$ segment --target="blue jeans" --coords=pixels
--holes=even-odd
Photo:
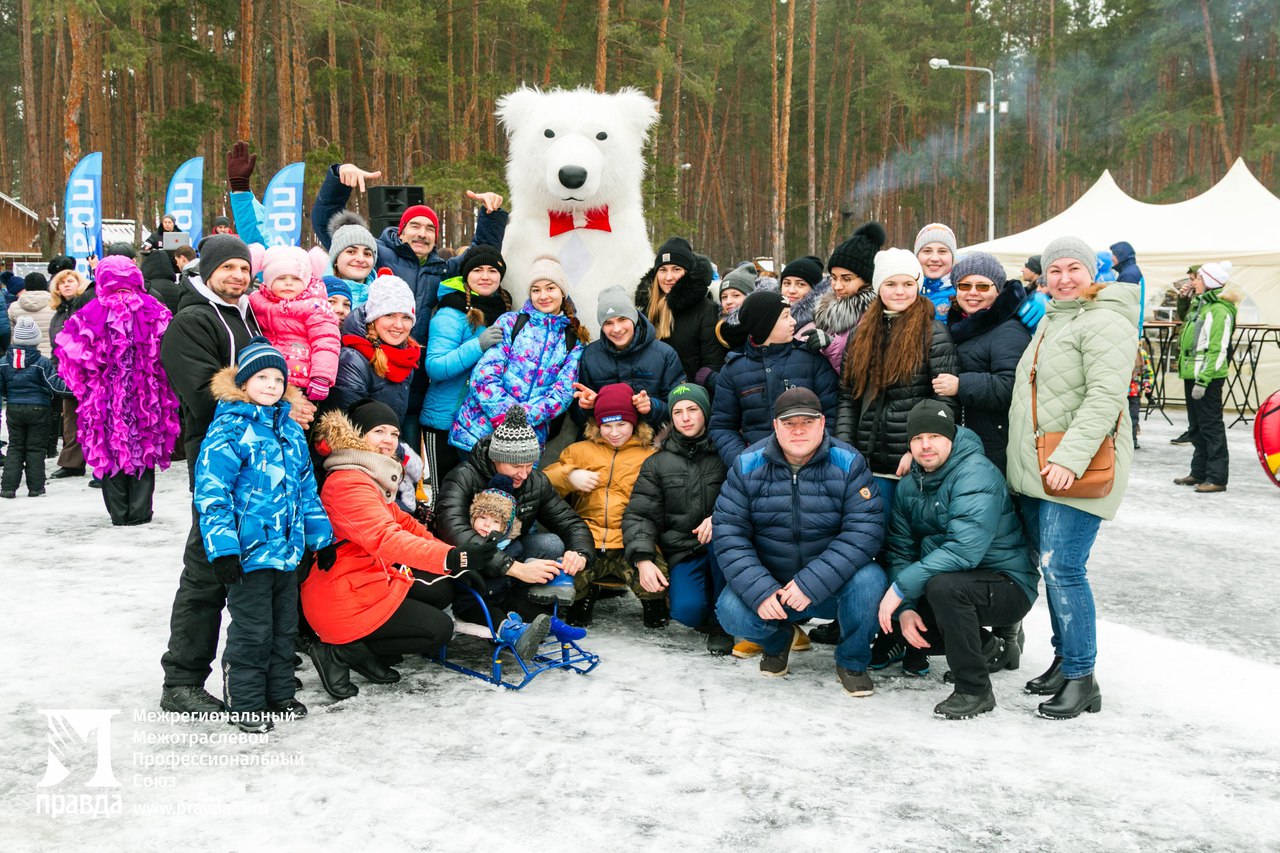
[[[1052,642],[1055,655],[1063,658],[1062,673],[1068,679],[1082,678],[1093,673],[1096,657],[1096,609],[1086,573],[1088,559],[1102,521],[1099,517],[1059,503],[1022,496],[1021,510],[1032,553],[1044,577],[1053,633]]]
[[[804,611],[787,610],[787,620],[764,620],[729,587],[725,588],[718,599],[717,612],[721,625],[727,633],[759,644],[769,656],[781,654],[791,643],[794,631],[791,623],[812,617],[839,620],[841,635],[835,650],[835,662],[843,668],[860,672],[867,671],[871,656],[871,643],[877,628],[878,605],[888,586],[886,574],[877,563],[868,563],[860,568],[833,596],[821,602],[815,602]]]
[[[668,568],[670,615],[673,620],[691,628],[704,628],[714,618],[715,604],[725,585],[724,578],[715,561],[712,551],[709,547],[700,555],[688,558]]]
[[[885,519],[887,525],[887,520],[890,518],[895,491],[899,480],[877,475],[872,476],[878,488]]]

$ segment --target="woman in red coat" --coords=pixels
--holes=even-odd
[[[320,639],[309,650],[326,692],[338,700],[355,696],[359,689],[348,678],[352,669],[369,680],[385,684],[397,682],[401,675],[378,658],[434,653],[452,637],[452,619],[443,611],[453,600],[452,582],[443,579],[496,554],[492,544],[463,551],[441,542],[394,503],[404,471],[398,455],[400,419],[390,407],[371,399],[354,403],[347,414],[332,411],[322,419],[317,430],[319,452],[325,456],[326,477],[320,498],[333,526],[337,550],[332,567],[317,566],[300,588],[305,617]],[[467,572],[458,579],[465,582],[474,574]]]

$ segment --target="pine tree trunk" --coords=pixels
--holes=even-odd
[[[596,44],[595,77],[594,85],[597,92],[604,92],[606,88],[607,54],[610,4],[609,0],[598,0],[597,7],[597,25]]]
[[[237,34],[239,45],[239,63],[240,79],[243,89],[239,106],[237,125],[237,139],[242,140],[252,140],[252,114],[255,98],[254,78],[256,30],[255,23],[255,0],[240,0],[240,13],[239,18],[240,30]]]
[[[333,74],[338,68],[336,28],[336,22],[331,19],[327,31],[328,62],[331,73],[329,96],[330,124],[330,144],[337,142],[342,138],[340,119],[339,94],[336,74]]]
[[[818,251],[817,222],[816,176],[816,74],[817,42],[817,0],[810,0],[808,85],[807,90],[808,107],[807,150],[807,201],[808,213],[806,245],[809,251]]]
[[[776,167],[776,191],[778,199],[778,215],[775,221],[773,243],[776,263],[784,263],[786,251],[786,222],[787,218],[790,124],[794,62],[795,20],[795,4],[794,0],[787,4],[787,22],[783,80],[781,88],[781,123],[779,131],[780,157]]]
[[[1203,18],[1206,47],[1213,97],[1214,109],[1217,120],[1218,139],[1225,169],[1229,169],[1232,164],[1232,157],[1226,129],[1226,122],[1222,98],[1220,80],[1216,60],[1212,30],[1207,0],[1199,0]]]
[[[544,88],[550,87],[552,79],[551,75],[553,66],[557,60],[560,52],[559,47],[559,42],[562,37],[568,0],[560,0],[558,15],[552,42],[547,51],[547,59],[544,67],[542,83]],[[666,4],[670,0],[664,0],[664,9]]]

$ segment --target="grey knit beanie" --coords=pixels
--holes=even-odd
[[[331,238],[329,253],[330,262],[334,264],[343,251],[353,245],[367,246],[376,258],[378,247],[375,239],[369,230],[365,219],[353,211],[341,210],[331,218],[328,225]]]
[[[756,275],[754,266],[749,263],[736,268],[723,277],[718,292],[722,293],[727,289],[736,290],[747,296],[754,292],[756,285]]]
[[[630,319],[634,323],[638,323],[639,314],[632,297],[620,286],[614,285],[601,292],[598,298],[597,311],[597,322],[602,326],[606,321],[619,317]]]
[[[922,248],[931,243],[940,243],[946,246],[954,256],[957,251],[957,241],[953,231],[949,226],[939,223],[932,223],[927,225],[918,232],[914,245],[913,253],[918,255]]]
[[[1002,265],[993,255],[985,252],[971,252],[964,255],[955,263],[951,272],[951,282],[956,285],[969,275],[978,275],[989,279],[999,290],[1006,283],[1007,275]]]
[[[228,261],[235,259],[242,259],[248,264],[252,263],[249,249],[242,239],[232,234],[215,234],[204,238],[198,246],[200,279],[206,284],[214,272],[222,265]]]
[[[508,410],[502,423],[495,428],[490,442],[489,457],[492,461],[517,465],[536,464],[541,454],[541,447],[536,432],[528,423],[525,409],[519,404],[513,404]]]
[[[1084,240],[1077,237],[1066,236],[1057,238],[1050,243],[1041,254],[1041,264],[1043,269],[1047,271],[1051,265],[1060,260],[1066,258],[1078,260],[1091,271],[1091,276],[1096,274],[1098,267],[1098,261],[1095,250]]]
[[[42,342],[42,332],[32,317],[22,316],[15,321],[12,329],[11,344],[15,347],[36,347]]]

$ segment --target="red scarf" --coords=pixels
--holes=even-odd
[[[380,349],[386,355],[387,363],[386,379],[393,383],[400,383],[407,379],[420,362],[421,348],[415,344],[410,343],[403,347],[376,345],[365,337],[352,334],[342,336],[342,344],[356,350],[372,363],[376,349]]]

